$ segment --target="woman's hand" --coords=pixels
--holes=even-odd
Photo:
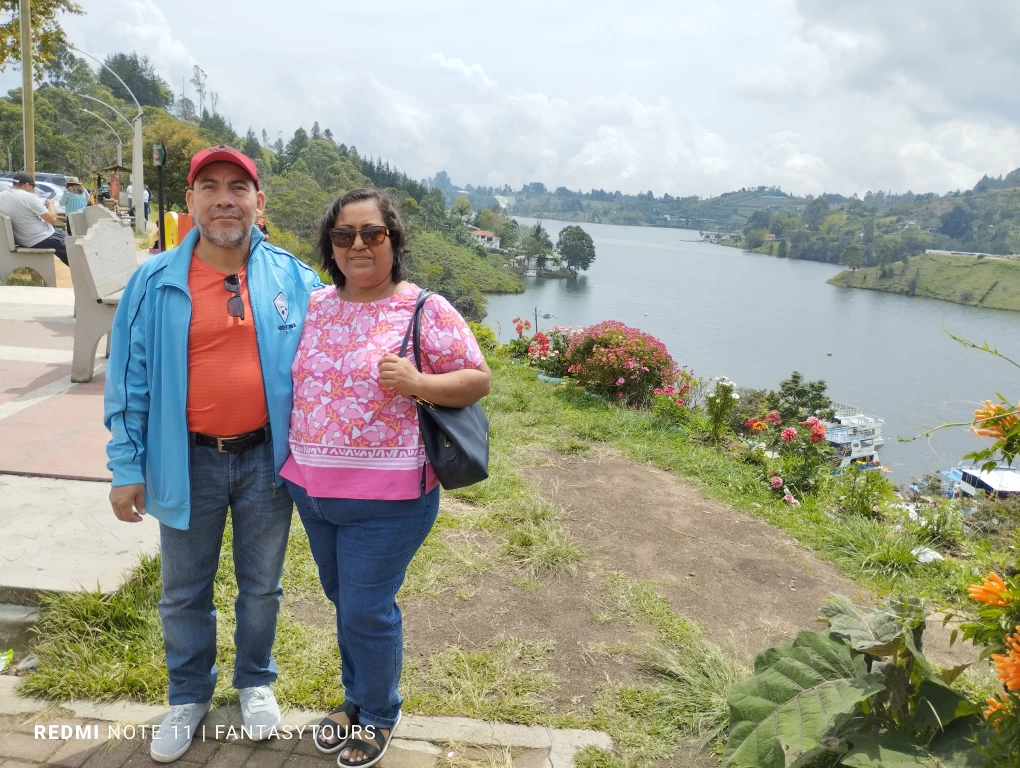
[[[423,376],[409,359],[392,354],[387,354],[380,360],[379,367],[380,383],[383,387],[394,389],[407,396],[414,396],[418,394]]]

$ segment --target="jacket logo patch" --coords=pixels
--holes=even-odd
[[[289,313],[289,307],[287,298],[283,292],[280,292],[274,300],[274,304],[282,320],[286,323]]]

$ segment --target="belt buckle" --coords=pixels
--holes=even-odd
[[[218,452],[222,453],[226,452],[223,447],[224,438],[220,437],[216,437],[217,448]]]

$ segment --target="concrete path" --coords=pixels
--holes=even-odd
[[[152,724],[158,724],[165,713],[164,708],[129,704],[100,705],[84,702],[52,703],[18,697],[15,692],[17,678],[0,675],[0,768],[44,765],[71,768],[135,768],[158,765],[147,756]],[[382,763],[383,768],[438,768],[443,765],[459,768],[571,768],[578,750],[589,744],[611,750],[613,741],[602,732],[488,723],[462,718],[404,716]],[[320,754],[313,745],[311,727],[320,721],[322,714],[296,710],[286,712],[277,737],[255,743],[243,737],[239,710],[236,705],[213,709],[206,717],[192,747],[179,762],[182,767],[237,768],[319,768],[335,764],[335,757]]]
[[[0,287],[0,508],[4,521],[4,534],[0,541],[0,602],[33,603],[39,591],[116,590],[123,584],[123,576],[138,563],[139,554],[158,550],[158,525],[151,518],[135,525],[117,524],[108,503],[110,473],[105,468],[108,433],[103,424],[104,346],[101,342],[95,379],[89,384],[72,384],[70,378],[74,328],[72,288]]]

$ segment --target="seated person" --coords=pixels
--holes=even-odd
[[[21,171],[14,174],[12,189],[0,194],[0,211],[10,217],[16,246],[29,248],[54,249],[58,258],[66,265],[68,264],[65,241],[65,232],[55,229],[53,225],[59,222],[52,198],[44,203],[35,193],[35,182],[32,174]]]

